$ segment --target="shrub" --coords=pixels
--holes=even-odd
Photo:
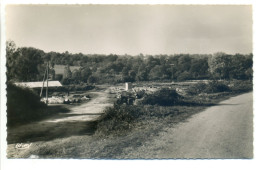
[[[124,105],[119,105],[115,104],[114,106],[105,110],[102,116],[97,123],[97,127],[95,133],[98,136],[114,136],[123,135],[137,127],[140,127],[140,124],[147,123],[150,125],[148,126],[154,126],[151,124],[155,123],[156,124],[158,119],[179,114],[178,108],[161,106],[150,105],[138,106],[128,105],[122,104]]]
[[[204,92],[205,88],[206,90],[207,84],[206,83],[200,82],[199,83],[192,85],[188,88],[186,92],[191,95],[194,95],[199,94],[203,92]]]
[[[208,84],[204,83],[198,83],[191,86],[187,89],[187,93],[191,95],[194,95],[202,93],[211,93],[226,92],[230,92],[239,93],[251,91],[253,88],[253,86],[252,81],[248,80],[234,80],[228,83],[226,82],[219,81],[213,80],[214,81],[210,81]]]
[[[185,71],[181,73],[177,78],[178,81],[183,81],[191,79],[191,76],[189,72]]]
[[[93,76],[89,76],[87,82],[91,84],[96,83],[98,80],[98,78]]]
[[[230,89],[224,82],[213,80],[214,81],[210,81],[203,92],[210,93],[226,92],[230,91]]]
[[[176,91],[177,90],[172,89],[168,89],[164,88],[165,89],[162,89],[153,93],[154,94],[146,95],[143,100],[143,104],[155,105],[157,104],[163,106],[170,106],[176,104],[180,101],[181,97]]]
[[[116,104],[112,107],[108,108],[104,111],[103,115],[100,119],[97,124],[97,128],[96,133],[100,135],[109,135],[112,131],[113,133],[114,134],[118,134],[130,129],[133,122],[141,115],[142,115],[141,110],[139,107],[126,105],[118,105]]]
[[[231,91],[237,93],[245,92],[249,92],[249,91],[253,90],[253,84],[251,80],[246,80],[248,81],[242,80],[234,80],[230,85],[230,87],[229,85]]]
[[[40,101],[40,97],[36,94],[30,89],[28,88],[24,88],[13,85],[15,84],[8,83],[7,86],[7,123],[8,125],[12,125],[22,123],[29,122],[36,119],[40,116],[44,114],[44,110],[42,109],[46,108],[46,104]]]

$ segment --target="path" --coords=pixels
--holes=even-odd
[[[83,121],[91,121],[96,119],[100,116],[102,111],[107,107],[112,106],[112,103],[109,103],[108,100],[108,96],[107,91],[103,92],[91,92],[97,95],[98,96],[94,98],[90,101],[84,104],[80,105],[76,107],[71,108],[71,111],[67,113],[67,114],[71,115],[68,117],[64,117],[52,118],[46,121],[49,122],[60,122]]]
[[[205,158],[253,158],[253,101],[252,92],[230,98],[222,102],[217,106],[211,107],[204,111],[195,115],[186,122],[178,124],[177,126],[170,128],[151,141],[147,142],[141,147],[131,152],[124,157],[129,158]]]
[[[75,107],[71,107],[69,112],[65,113],[59,113],[45,120],[40,121],[31,123],[13,128],[8,129],[8,144],[15,143],[20,143],[40,141],[47,141],[62,137],[66,137],[74,135],[80,135],[91,134],[94,132],[93,127],[96,125],[92,122],[95,120],[102,114],[101,112],[107,107],[112,106],[112,102],[109,102],[109,97],[108,90],[104,90],[106,91],[92,92],[96,94],[96,97],[92,99],[88,102]]]

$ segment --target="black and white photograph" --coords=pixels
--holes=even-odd
[[[5,27],[6,105],[6,159],[42,159],[141,160],[210,159],[237,159],[250,160],[254,159],[253,86],[254,79],[253,26],[253,6],[249,4],[210,4],[206,5],[172,4],[6,4],[5,8]]]

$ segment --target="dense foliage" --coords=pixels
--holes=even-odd
[[[219,81],[213,80],[213,81],[190,84],[188,88],[185,90],[187,93],[183,95],[177,94],[175,90],[171,89],[162,89],[152,93],[148,93],[143,96],[142,103],[134,105],[120,104],[116,104],[112,107],[106,109],[103,113],[101,119],[97,122],[97,126],[96,135],[103,136],[124,135],[131,130],[136,128],[140,128],[144,123],[150,129],[154,127],[154,126],[158,126],[158,122],[164,121],[165,122],[179,122],[187,117],[191,116],[192,114],[202,110],[209,106],[212,106],[216,104],[221,100],[234,94],[239,94],[244,92],[251,91],[253,86],[251,80],[247,80]]]
[[[35,94],[31,89],[19,87],[8,82],[7,87],[7,116],[8,120],[7,124],[10,125],[16,124],[18,123],[29,122],[36,119],[43,116],[41,115],[46,113],[43,111],[46,107],[45,103],[41,102],[40,99],[39,95]]]
[[[112,132],[115,133],[119,133],[122,131],[130,129],[132,124],[138,117],[142,116],[143,112],[142,112],[140,107],[134,107],[131,105],[119,105],[115,104],[113,107],[107,108],[104,112],[104,113],[100,119],[97,124],[97,132],[95,133],[99,133],[108,134]]]
[[[192,95],[196,95],[202,93],[214,93],[225,92],[229,92],[231,91],[230,87],[229,87],[227,82],[220,81],[214,80],[213,80],[206,83],[202,82],[200,82],[191,86],[187,89],[187,93]]]
[[[42,80],[47,60],[50,64],[50,72],[54,75],[54,70],[52,69],[54,65],[62,65],[66,66],[63,76],[57,75],[53,76],[55,79],[63,81],[63,84],[94,83],[116,83],[128,81],[130,82],[139,81],[150,81],[173,80],[178,81],[198,79],[240,79],[238,80],[252,79],[253,73],[252,69],[253,59],[253,54],[244,55],[240,54],[230,55],[223,53],[210,54],[206,55],[198,54],[186,54],[164,55],[145,55],[141,54],[136,56],[124,55],[114,55],[116,54],[104,55],[92,54],[86,55],[81,53],[73,54],[66,52],[63,53],[51,52],[46,53],[39,49],[23,47],[17,49],[13,41],[7,41],[7,74],[8,80],[23,81],[38,81]],[[71,71],[69,66],[80,66],[80,69]]]
[[[167,106],[171,106],[180,102],[181,96],[175,91],[177,90],[172,89],[168,89],[164,88],[164,89],[159,90],[152,94],[148,95],[145,96],[143,100],[143,104],[156,105]]]
[[[215,93],[226,92],[237,93],[241,93],[251,91],[253,90],[253,84],[251,80],[241,80],[225,81],[221,81],[213,80],[206,83],[204,82],[200,82],[195,84],[188,87],[186,91],[189,95],[197,95],[201,93]]]

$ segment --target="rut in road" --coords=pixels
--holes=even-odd
[[[151,141],[147,142],[142,146],[131,152],[126,153],[125,158],[253,158],[253,101],[252,92],[233,97],[218,104],[220,105],[211,107],[202,112],[195,115],[188,120],[188,122],[178,124],[177,126],[170,128],[167,131],[162,133]]]

